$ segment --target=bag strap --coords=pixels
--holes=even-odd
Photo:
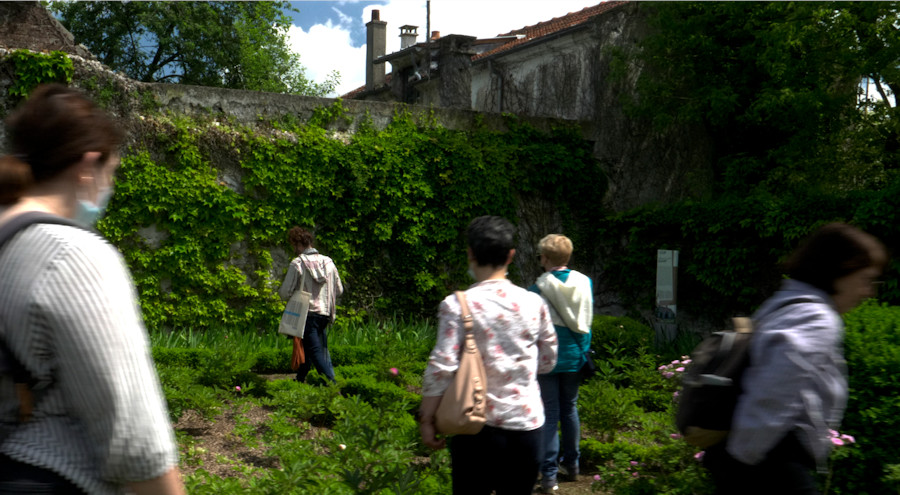
[[[474,329],[473,318],[467,302],[467,298],[464,291],[456,291],[455,294],[460,303],[461,309],[461,315],[463,322],[464,329],[466,334],[472,334]]]
[[[24,422],[30,417],[34,403],[32,389],[37,382],[30,372],[15,355],[7,344],[4,333],[0,332],[0,351],[8,362],[9,371],[13,378],[20,405],[20,420]],[[0,226],[0,249],[18,233],[31,225],[38,223],[45,224],[57,224],[71,226],[87,230],[84,226],[70,219],[43,212],[27,212],[14,216]],[[11,327],[3,320],[0,325],[7,329]]]
[[[461,309],[461,315],[465,332],[464,337],[464,345],[460,346],[460,359],[463,355],[467,351],[475,353],[480,359],[480,355],[474,338],[474,320],[468,305],[466,294],[462,291],[456,291],[455,293],[460,303]]]
[[[300,260],[300,265],[301,277],[300,284],[298,290],[302,292],[304,288],[306,276],[306,272],[304,269],[305,262],[303,253],[298,256]]]

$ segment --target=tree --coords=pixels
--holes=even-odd
[[[286,33],[291,22],[286,10],[290,9],[289,2],[160,2],[58,2],[50,2],[50,10],[57,15],[62,24],[104,64],[137,80],[148,82],[167,82],[321,96],[333,91],[338,81],[338,73],[332,73],[326,81],[319,83],[308,80],[297,56],[287,46]]]
[[[635,114],[662,122],[690,121],[704,124],[716,142],[716,168],[721,192],[741,192],[754,187],[777,194],[800,187],[840,189],[883,187],[898,168],[897,116],[890,96],[900,88],[900,41],[896,2],[657,2],[640,4],[650,21],[652,33],[644,42],[636,65],[644,68],[639,77],[637,98],[631,103]],[[862,78],[873,80],[873,93],[882,93],[882,100],[866,103],[860,96]]]

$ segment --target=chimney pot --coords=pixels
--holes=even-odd
[[[372,11],[372,15],[371,20],[375,21],[379,21],[380,19],[380,11],[376,9],[373,9]]]
[[[416,44],[417,32],[418,26],[406,25],[400,27],[401,50]]]
[[[431,39],[434,40],[436,40],[440,38],[440,31],[434,30],[436,31],[432,31]]]

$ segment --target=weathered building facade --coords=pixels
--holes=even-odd
[[[649,29],[639,2],[609,1],[563,16],[486,39],[460,35],[440,36],[433,33],[428,41],[419,43],[407,42],[400,51],[390,54],[378,53],[367,61],[367,70],[380,71],[381,77],[344,96],[348,99],[394,101],[445,108],[465,108],[488,113],[503,113],[577,121],[590,129],[588,138],[595,143],[595,155],[610,180],[605,206],[618,212],[653,202],[668,202],[704,195],[711,187],[712,144],[702,128],[677,122],[665,129],[657,129],[650,123],[629,118],[622,104],[623,96],[636,97],[635,81],[643,68],[634,63],[623,73],[614,76],[612,68],[616,61],[632,60]],[[386,22],[379,19],[377,33],[369,32],[374,37],[386,35]],[[391,64],[392,71],[384,76],[386,64]]]

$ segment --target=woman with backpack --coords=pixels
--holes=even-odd
[[[843,323],[841,316],[875,294],[875,285],[888,260],[885,248],[875,237],[847,224],[833,223],[820,228],[792,254],[786,265],[788,277],[777,292],[762,304],[753,316],[754,332],[750,345],[750,364],[742,378],[742,387],[727,440],[707,449],[702,461],[711,472],[718,495],[767,494],[813,495],[818,493],[812,469],[824,470],[831,446],[829,429],[837,429],[846,405],[848,389],[843,352]]]
[[[0,230],[10,229],[28,215],[44,219],[21,228],[0,248],[0,338],[4,349],[6,369],[0,370],[0,493],[111,494],[125,493],[173,495],[186,493],[179,474],[177,448],[130,274],[119,251],[92,229],[113,191],[113,175],[119,164],[118,150],[122,142],[121,127],[77,90],[55,84],[38,87],[6,121],[10,154],[0,159]]]

